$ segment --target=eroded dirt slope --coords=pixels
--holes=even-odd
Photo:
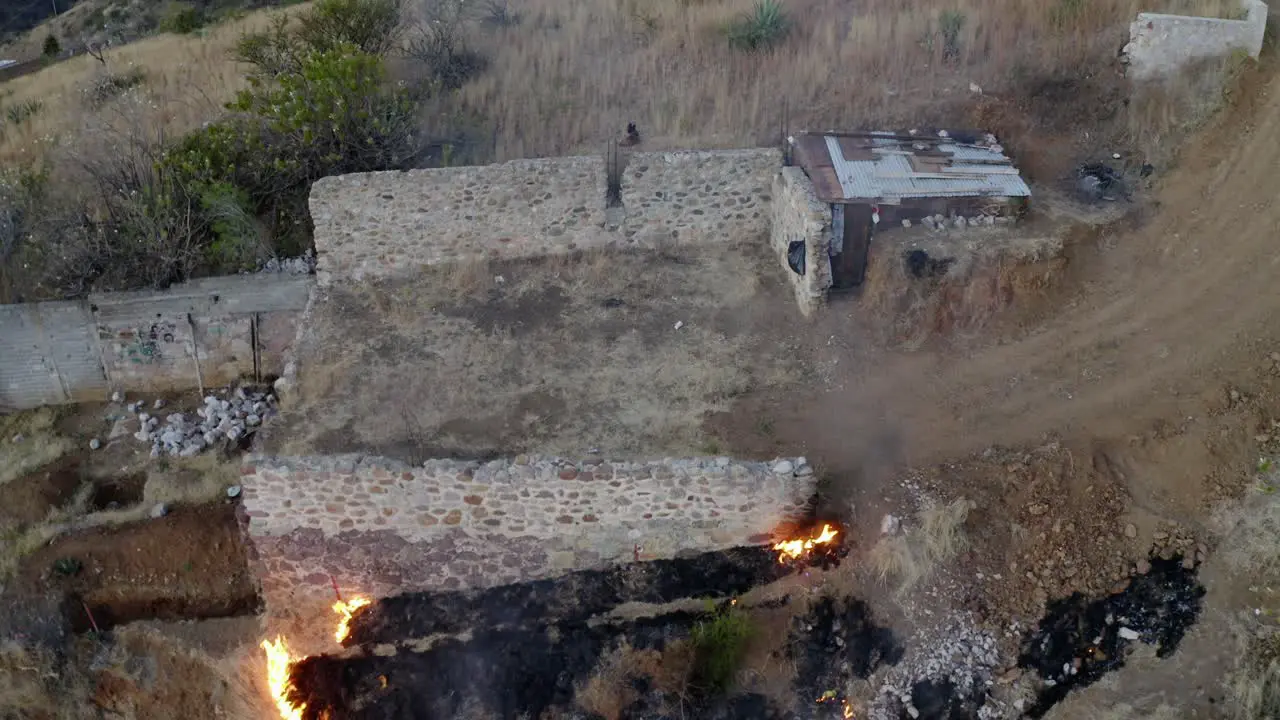
[[[1086,279],[1052,319],[1025,334],[994,339],[965,351],[877,352],[859,340],[852,313],[833,307],[814,336],[823,339],[829,382],[802,397],[767,393],[747,398],[728,416],[751,419],[767,409],[775,418],[772,440],[779,446],[802,448],[836,473],[861,473],[869,465],[929,464],[981,450],[993,444],[1040,443],[1050,431],[1082,444],[1141,435],[1158,423],[1197,419],[1226,410],[1234,386],[1247,397],[1277,345],[1280,294],[1276,287],[1280,209],[1274,202],[1280,183],[1274,169],[1280,166],[1280,91],[1268,70],[1245,81],[1236,105],[1184,152],[1181,165],[1161,183],[1148,219],[1138,229],[1105,234],[1076,254]],[[760,451],[760,441],[751,428],[720,418],[722,434],[730,436],[736,451]],[[1190,451],[1163,460],[1193,472],[1212,463]]]

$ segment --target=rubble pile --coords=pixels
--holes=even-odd
[[[951,622],[922,632],[907,645],[913,649],[883,678],[879,696],[872,709],[871,718],[923,717],[988,717],[996,708],[983,708],[994,672],[1000,662],[996,640],[991,634],[978,628],[970,617],[960,615]],[[939,714],[931,707],[940,703],[949,707],[948,712]]]
[[[183,413],[172,413],[163,419],[141,411],[141,403],[130,405],[131,412],[136,412],[140,428],[134,435],[138,440],[152,443],[151,456],[174,455],[187,458],[196,455],[220,442],[241,443],[255,432],[271,413],[275,412],[276,397],[268,392],[249,392],[242,388],[237,388],[224,398],[211,395],[205,397],[203,406],[196,410],[193,417]]]

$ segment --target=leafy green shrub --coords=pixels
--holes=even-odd
[[[766,51],[783,42],[792,28],[792,23],[783,8],[780,0],[757,0],[751,12],[745,13],[730,23],[725,30],[730,46],[736,49],[747,51]]]
[[[168,5],[161,18],[159,26],[162,32],[177,34],[188,34],[195,33],[206,25],[210,19],[203,8],[189,3],[173,2]]]
[[[749,641],[753,633],[749,618],[741,611],[731,606],[715,613],[710,620],[699,622],[693,629],[690,638],[694,653],[693,684],[707,692],[722,692],[728,689],[741,665]]]
[[[298,36],[308,47],[322,52],[334,50],[344,45],[353,45],[361,52],[372,55],[383,55],[397,45],[401,10],[401,0],[318,0],[311,10],[299,16]]]
[[[48,59],[55,59],[62,51],[61,44],[55,35],[48,34],[42,44],[42,56]]]

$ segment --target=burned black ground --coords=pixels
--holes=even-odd
[[[1078,594],[1051,603],[1037,630],[1026,641],[1019,659],[1021,667],[1033,669],[1046,681],[1046,686],[1027,713],[1032,718],[1042,717],[1073,688],[1091,685],[1108,672],[1124,665],[1127,645],[1132,641],[1121,637],[1122,628],[1137,634],[1140,641],[1157,646],[1157,657],[1166,657],[1175,652],[1186,631],[1198,620],[1205,590],[1196,579],[1196,570],[1184,568],[1181,557],[1168,560],[1153,558],[1149,573],[1134,576],[1124,591],[1100,599],[1090,600]]]
[[[793,572],[796,566],[779,563],[774,552],[764,547],[740,547],[688,557],[631,563],[600,570],[578,571],[554,578],[472,591],[408,594],[385,598],[356,614],[350,625],[350,635],[345,644],[396,643],[406,639],[456,633],[475,627],[527,627],[550,621],[567,622],[595,617],[629,601],[659,605],[686,598],[724,598],[739,595],[757,586],[771,583]],[[826,564],[834,561],[824,556]]]

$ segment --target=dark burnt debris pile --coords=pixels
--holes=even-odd
[[[1091,601],[1077,594],[1051,603],[1038,629],[1025,643],[1019,661],[1021,666],[1038,671],[1046,686],[1028,712],[1029,717],[1041,717],[1073,688],[1087,686],[1125,663],[1126,645],[1138,641],[1155,645],[1157,657],[1167,657],[1175,651],[1186,632],[1198,619],[1205,590],[1196,580],[1196,570],[1185,567],[1181,557],[1169,559],[1152,558],[1149,573],[1134,576],[1122,592]]]
[[[872,623],[867,605],[853,598],[823,598],[810,603],[784,595],[754,604],[737,596],[808,567],[803,560],[780,562],[773,549],[749,547],[668,560],[631,563],[603,570],[576,572],[557,578],[476,591],[410,594],[378,601],[354,616],[345,653],[310,657],[292,666],[293,698],[311,719],[427,720],[464,717],[598,719],[582,695],[621,650],[664,658],[687,657],[695,627],[731,611],[754,623],[768,617],[800,615],[783,642],[770,649],[780,668],[803,670],[785,679],[795,690],[793,698],[766,697],[751,686],[714,692],[694,682],[673,691],[666,667],[622,666],[610,687],[621,687],[617,717],[638,720],[692,717],[729,720],[801,720],[842,716],[816,701],[830,687],[843,689],[848,679],[869,676],[880,664],[896,662],[902,651],[888,631]],[[827,566],[838,561],[840,552],[814,558]],[[684,603],[694,597],[704,603]]]

